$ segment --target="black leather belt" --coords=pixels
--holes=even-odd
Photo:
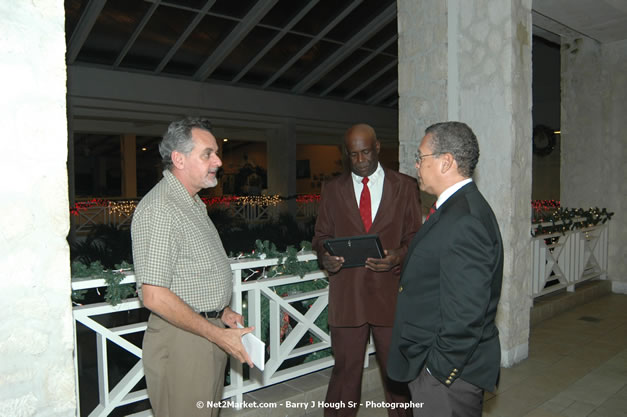
[[[218,311],[202,312],[200,312],[198,313],[208,319],[212,319],[221,318],[223,314],[224,310],[223,308],[222,310]]]

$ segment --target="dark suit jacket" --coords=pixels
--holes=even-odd
[[[346,173],[325,183],[322,192],[312,245],[314,250],[320,255],[324,253],[323,242],[329,238],[371,234],[378,234],[384,249],[404,248],[403,256],[411,240],[420,227],[422,221],[419,189],[414,178],[384,168],[385,172],[382,199],[370,230],[366,233],[359,212],[352,180],[350,173]],[[399,279],[399,272],[374,272],[362,267],[342,269],[329,277],[329,308],[328,321],[331,326],[346,327],[360,326],[366,323],[383,326],[392,326]]]
[[[416,378],[423,367],[427,367],[433,376],[448,387],[457,377],[488,391],[495,389],[500,369],[500,344],[495,319],[500,294],[503,270],[503,252],[501,236],[494,213],[473,182],[464,186],[449,198],[425,223],[412,242],[406,257],[400,284],[391,346],[388,361],[388,376],[397,381],[410,381]]]

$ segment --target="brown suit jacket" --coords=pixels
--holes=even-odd
[[[361,219],[350,173],[346,173],[325,183],[322,190],[312,247],[321,256],[324,252],[323,244],[326,239],[368,234],[378,234],[384,249],[404,248],[403,258],[414,235],[420,227],[422,219],[419,189],[415,178],[383,168],[385,173],[382,197],[376,216],[367,234]],[[400,275],[398,271],[380,272],[371,271],[362,266],[354,268],[343,268],[335,274],[329,274],[330,292],[328,324],[338,327],[355,327],[367,323],[380,326],[393,326],[396,300]]]

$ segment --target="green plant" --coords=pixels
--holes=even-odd
[[[125,299],[136,293],[135,284],[120,284],[124,278],[124,274],[120,271],[133,269],[131,265],[125,262],[116,266],[116,270],[108,270],[104,269],[102,264],[98,261],[92,262],[88,265],[81,262],[76,261],[71,264],[72,278],[83,278],[104,279],[107,284],[104,297],[105,301],[115,306]],[[86,298],[87,290],[72,291],[72,300],[75,302],[82,301]]]
[[[76,261],[88,265],[94,262],[100,262],[107,269],[113,269],[115,265],[124,262],[132,263],[131,235],[129,229],[118,229],[112,226],[106,225],[98,225],[85,237],[68,238],[68,242],[70,247],[70,257],[72,262]]]

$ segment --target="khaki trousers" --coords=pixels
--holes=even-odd
[[[218,416],[219,407],[212,408],[208,402],[219,402],[223,393],[224,374],[227,357],[226,353],[216,345],[201,337],[176,327],[153,313],[149,318],[143,342],[143,362],[148,394],[155,417],[167,417]],[[225,327],[219,318],[209,320],[217,326]]]

